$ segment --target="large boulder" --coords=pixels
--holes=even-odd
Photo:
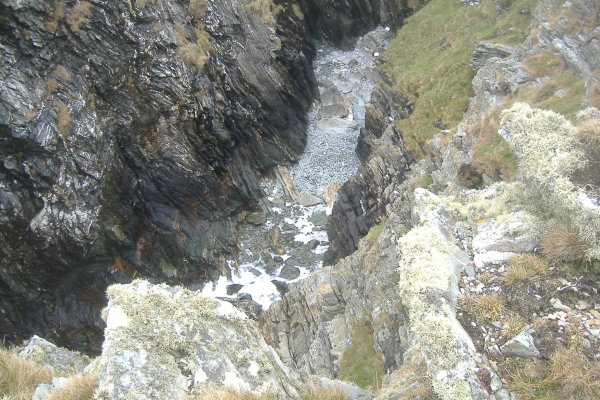
[[[212,299],[182,288],[151,284],[145,281],[138,280],[128,285],[114,285],[108,288],[109,303],[103,314],[106,320],[105,340],[99,364],[100,382],[96,397],[101,400],[183,399],[190,394],[200,394],[209,387],[214,385],[261,394],[274,393],[283,398],[296,398],[298,394],[290,371],[283,365],[274,351],[263,340],[254,322],[230,303]]]

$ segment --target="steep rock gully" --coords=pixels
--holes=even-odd
[[[326,227],[331,208],[324,200],[324,192],[331,191],[336,182],[343,183],[357,171],[360,163],[355,151],[360,129],[364,127],[365,107],[370,99],[372,90],[381,78],[375,68],[378,57],[393,36],[389,28],[379,27],[360,38],[356,43],[354,50],[344,51],[323,43],[319,44],[314,69],[320,95],[309,111],[308,139],[305,151],[298,163],[288,168],[281,168],[276,177],[263,181],[263,190],[267,195],[262,201],[261,210],[248,215],[240,230],[240,251],[236,259],[228,260],[222,275],[216,282],[197,285],[205,295],[216,297],[251,299],[258,303],[265,309],[287,291],[288,284],[304,278],[323,266],[323,256],[328,247]]]

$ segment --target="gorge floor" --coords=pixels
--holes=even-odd
[[[235,259],[229,260],[219,280],[205,285],[202,289],[203,294],[213,297],[250,298],[258,303],[265,309],[287,291],[287,284],[307,277],[310,272],[322,268],[323,256],[328,247],[326,228],[330,207],[324,200],[324,193],[329,185],[335,182],[343,183],[356,172],[360,164],[355,150],[360,130],[364,125],[365,107],[380,76],[376,69],[377,59],[393,36],[389,28],[378,27],[358,40],[354,50],[347,51],[336,49],[324,43],[318,44],[314,68],[320,95],[308,113],[307,146],[299,162],[284,171],[285,179],[267,179],[263,184],[265,195],[261,211],[249,214],[240,228],[240,251]]]

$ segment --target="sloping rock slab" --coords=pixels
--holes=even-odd
[[[251,392],[256,394],[271,393],[283,398],[294,398],[298,397],[289,372],[272,349],[265,343],[253,321],[229,303],[209,298],[182,288],[151,284],[145,281],[138,280],[128,285],[114,285],[108,288],[109,303],[103,314],[107,324],[102,355],[100,359],[100,382],[96,399],[110,400],[183,399],[189,394],[200,393],[210,385],[223,386]]]
[[[56,375],[63,376],[67,376],[83,372],[85,368],[91,361],[88,357],[66,349],[58,347],[52,343],[38,336],[33,336],[19,353],[20,357],[28,359],[37,363],[43,366],[43,368]]]

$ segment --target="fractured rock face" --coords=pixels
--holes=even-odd
[[[207,2],[206,12],[200,12],[187,2],[165,0],[151,6],[142,1],[72,2],[34,0],[2,2],[0,10],[3,32],[0,38],[0,75],[8,77],[0,82],[0,244],[3,294],[1,302],[0,331],[11,341],[30,336],[32,331],[58,342],[89,351],[98,351],[103,327],[100,317],[106,285],[148,275],[174,284],[217,275],[223,256],[235,248],[235,227],[230,215],[260,196],[259,172],[295,160],[304,147],[305,113],[313,97],[315,84],[309,62],[312,55],[303,21],[287,7],[276,32],[240,0]]]
[[[28,359],[37,363],[43,366],[43,368],[56,375],[64,377],[83,372],[84,368],[90,364],[91,360],[86,356],[80,354],[57,346],[37,336],[33,336],[19,353],[20,357]]]
[[[493,264],[500,264],[516,254],[531,252],[535,249],[539,241],[531,233],[533,230],[528,221],[532,219],[527,213],[521,211],[515,212],[505,217],[506,221],[499,221],[492,219],[479,226],[477,232],[472,242],[474,255],[474,261],[477,267],[482,268],[485,266]]]
[[[209,298],[185,289],[164,285],[155,285],[139,280],[127,285],[114,285],[108,288],[109,304],[103,314],[106,319],[105,341],[100,359],[100,381],[97,398],[104,400],[184,399],[188,394],[198,394],[212,384],[261,394],[268,392],[287,398],[296,398],[297,394],[291,375],[275,353],[264,341],[254,323],[229,303]]]

